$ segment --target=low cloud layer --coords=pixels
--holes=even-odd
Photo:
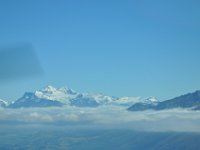
[[[88,108],[66,107],[62,108],[39,108],[17,109],[0,109],[0,124],[9,125],[17,124],[30,125],[54,125],[78,127],[112,128],[128,129],[148,131],[169,131],[200,132],[200,111],[194,111],[179,109],[168,110],[162,111],[154,111],[132,112],[126,111],[126,109],[122,107],[110,107]]]

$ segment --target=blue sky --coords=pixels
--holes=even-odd
[[[200,60],[199,58],[200,54],[200,2],[193,0],[154,0],[150,1],[146,0],[139,1],[139,0],[79,0],[75,1],[71,0],[38,0],[30,1],[21,0],[17,1],[13,0],[0,0],[0,45],[20,43],[27,42],[33,45],[37,53],[44,71],[44,75],[38,77],[22,79],[1,84],[0,87],[0,97],[6,99],[15,99],[19,97],[26,91],[32,91],[50,84],[57,87],[62,86],[68,86],[81,92],[103,93],[108,95],[121,96],[155,96],[162,100],[168,99],[185,93],[200,89],[200,72],[199,68]]]

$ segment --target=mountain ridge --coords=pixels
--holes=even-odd
[[[104,105],[110,105],[127,106],[127,107],[141,100],[141,98],[137,97],[122,97],[118,98],[101,94],[94,94],[82,93],[76,92],[76,91],[66,87],[56,88],[50,85],[42,89],[38,90],[34,92],[25,92],[25,94],[20,98],[15,101],[8,106],[10,108],[31,107],[42,107],[55,106],[59,106],[59,107],[67,105],[79,107],[96,107]]]
[[[171,99],[155,103],[153,106],[153,104],[141,103],[137,103],[128,108],[129,111],[136,111],[153,110],[161,110],[177,108],[185,108],[195,110],[200,110],[200,90],[198,90],[192,93],[185,94]]]
[[[195,110],[200,110],[200,90],[195,91],[195,92],[182,95],[168,100],[162,101],[158,101],[157,98],[152,96],[144,99],[140,97],[119,97],[107,96],[102,94],[98,94],[80,93],[72,89],[66,87],[56,88],[52,86],[48,86],[34,92],[25,92],[23,96],[10,104],[6,101],[0,100],[0,108],[15,108],[46,107],[60,107],[64,106],[87,107],[111,106],[122,106],[127,108],[127,110],[132,111],[156,110],[161,110],[177,108],[183,108]]]

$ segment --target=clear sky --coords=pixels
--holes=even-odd
[[[22,79],[1,84],[0,87],[0,98],[9,99],[14,99],[20,97],[26,91],[33,91],[50,84],[57,87],[63,86],[67,86],[81,92],[103,93],[108,95],[119,96],[155,96],[162,100],[200,89],[200,1],[194,0],[89,0],[5,0],[0,0],[0,45],[27,42],[33,45],[37,53],[44,71],[44,75],[39,77]]]

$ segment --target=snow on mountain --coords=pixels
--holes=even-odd
[[[63,105],[61,102],[54,100],[45,99],[37,97],[35,94],[35,93],[30,92],[26,92],[22,97],[15,101],[11,103],[8,107],[11,108],[17,108],[26,107],[24,108],[29,107],[48,107],[59,106],[59,107]]]
[[[39,98],[51,100],[55,100],[60,102],[66,105],[69,105],[81,107],[94,107],[99,106],[99,105],[107,102],[112,101],[112,98],[108,96],[106,96],[99,94],[95,94],[79,93],[69,88],[64,87],[58,88],[56,88],[52,86],[47,86],[46,88],[39,90],[38,89],[35,93],[35,96]]]
[[[112,103],[119,105],[126,106],[130,106],[134,104],[142,101],[143,100],[139,97],[121,97],[117,99],[113,102]]]
[[[102,94],[92,94],[84,93],[80,95],[82,96],[82,98],[92,99],[98,103],[100,105],[104,105],[111,104],[116,98],[110,96],[106,96]]]
[[[157,104],[159,102],[156,97],[149,97],[145,99],[144,99],[143,103],[150,104]]]
[[[77,98],[76,97],[80,94],[71,89],[64,87],[60,88],[56,88],[52,86],[47,86],[46,88],[39,90],[38,90],[35,92],[35,96],[42,99],[54,100],[59,101],[66,104],[69,104],[71,99]]]
[[[7,106],[8,104],[9,103],[1,99],[0,100],[0,107],[4,107],[3,108]]]
[[[92,97],[88,95],[83,94],[79,94],[76,98],[70,100],[70,104],[71,106],[84,107],[96,107],[100,105],[100,103],[99,103]]]
[[[47,87],[40,90],[35,91],[34,95],[39,98],[42,99],[46,99],[56,101],[58,101],[66,105],[69,105],[81,107],[95,107],[100,105],[104,105],[113,103],[114,99],[113,97],[107,96],[100,94],[96,94],[80,93],[73,90],[69,88],[64,87],[58,88],[56,88],[52,86],[47,86]]]
[[[145,99],[143,99],[139,97],[116,97],[108,96],[101,94],[96,94],[80,93],[73,90],[69,88],[64,87],[60,88],[56,88],[52,86],[48,86],[40,90],[38,90],[34,92],[26,92],[22,97],[15,101],[9,104],[7,102],[0,99],[0,107],[16,108],[27,107],[60,107],[66,105],[70,106],[83,107],[87,107],[110,106],[121,106],[128,107],[128,110],[133,111],[139,111],[151,109],[155,110],[159,110],[175,108],[190,108],[194,110],[200,110],[200,91],[196,91],[196,92],[183,95],[170,100],[163,101],[159,101],[154,97],[149,97]]]
[[[109,105],[120,106],[126,106],[128,107],[143,100],[139,97],[122,97],[118,98],[101,94],[96,94],[80,93],[73,90],[69,88],[64,87],[60,88],[56,88],[52,86],[48,86],[40,90],[34,91],[36,92],[26,92],[23,97],[13,102],[9,107],[32,107],[37,107],[58,106],[69,105],[73,106],[82,107],[93,107]],[[143,101],[147,102],[154,102],[157,100],[156,99],[152,97]]]

